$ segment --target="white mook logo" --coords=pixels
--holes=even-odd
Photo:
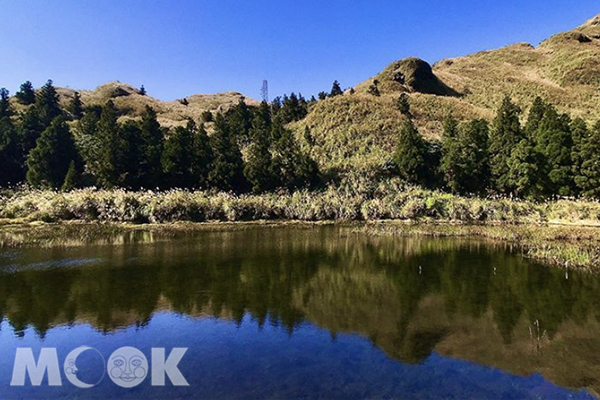
[[[143,382],[151,369],[151,385],[156,386],[165,386],[167,376],[174,386],[189,386],[189,384],[179,369],[178,365],[187,351],[187,348],[173,348],[171,353],[167,356],[164,348],[152,348],[152,366],[150,370],[148,361],[144,354],[136,348],[130,347],[122,347],[113,352],[107,364],[101,353],[92,347],[82,346],[70,352],[64,361],[63,370],[66,377],[74,386],[84,389],[89,389],[99,384],[107,373],[114,383],[124,388],[132,388]],[[11,386],[25,386],[27,374],[32,386],[41,386],[46,375],[49,386],[61,386],[62,382],[56,348],[41,348],[37,362],[31,348],[18,348],[16,353]],[[99,354],[102,361],[102,374],[99,380],[93,383],[81,381],[79,374],[80,370],[77,365],[78,356],[87,351],[93,351]]]
[[[112,381],[121,387],[130,388],[137,386],[146,378],[148,370],[148,361],[142,352],[135,348],[131,347],[122,347],[114,352],[109,359],[108,365],[109,375]]]
[[[89,350],[94,351],[102,358],[104,365],[104,358],[101,353],[97,350],[93,348],[86,346],[82,346],[74,350],[69,353],[65,360],[63,368],[65,373],[66,378],[74,385],[78,387],[86,389],[96,386],[103,379],[104,375],[104,370],[101,378],[96,382],[92,384],[83,382],[78,378],[77,374],[78,370],[76,364],[77,366],[77,357],[82,353]]]

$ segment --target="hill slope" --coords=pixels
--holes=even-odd
[[[312,107],[306,119],[293,125],[300,137],[308,126],[317,145],[313,149],[313,154],[323,167],[337,168],[358,165],[372,167],[385,162],[382,156],[394,148],[399,123],[403,118],[396,107],[396,100],[402,92],[408,94],[415,123],[426,138],[439,139],[444,118],[451,112],[459,121],[474,118],[492,119],[502,98],[509,94],[526,112],[535,97],[539,95],[556,105],[560,111],[568,112],[574,117],[582,117],[590,123],[600,119],[600,15],[571,31],[560,33],[544,41],[536,47],[525,43],[517,43],[500,49],[480,52],[466,56],[441,61],[432,66],[422,60],[410,58],[394,62],[377,75],[356,86],[354,95],[347,91],[344,95],[322,101]],[[367,93],[376,80],[381,97],[376,97]]]

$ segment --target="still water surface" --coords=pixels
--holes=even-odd
[[[76,247],[0,249],[0,398],[53,399],[57,398],[306,399],[320,398],[337,399],[397,398],[416,399],[589,399],[600,393],[600,277],[544,266],[527,260],[507,247],[474,240],[368,237],[343,227],[253,227],[229,231],[184,233],[168,238],[132,232]],[[123,389],[103,375],[103,367],[94,352],[83,353],[76,363],[81,381],[102,381],[92,389],[78,389],[62,376],[62,386],[10,387],[16,348],[31,347],[36,357],[42,347],[56,347],[60,364],[71,350],[84,345],[97,349],[106,359],[119,347],[136,347],[150,359],[152,347],[189,348],[179,366],[190,387],[153,387],[149,377],[132,389]]]

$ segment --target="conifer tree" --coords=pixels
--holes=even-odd
[[[394,160],[397,166],[400,177],[410,183],[422,184],[426,182],[428,173],[425,161],[427,150],[426,144],[424,140],[417,130],[413,123],[409,120],[404,123],[400,130],[398,142],[394,156]]]
[[[571,125],[571,129],[573,145],[571,150],[572,170],[573,179],[574,181],[576,194],[580,194],[581,189],[578,183],[580,177],[582,164],[585,160],[581,152],[583,144],[587,142],[590,131],[586,122],[581,118],[576,118]]]
[[[19,128],[19,134],[21,138],[21,142],[23,149],[23,153],[25,156],[35,147],[37,139],[39,138],[43,130],[38,111],[36,107],[31,107],[23,114]]]
[[[204,189],[208,188],[208,178],[213,158],[213,154],[210,145],[210,139],[203,125],[200,126],[194,138],[193,153],[194,158],[193,163],[193,170],[194,178],[197,182],[197,186]]]
[[[125,185],[128,147],[127,141],[122,137],[117,120],[117,110],[113,103],[110,99],[104,106],[98,123],[96,135],[98,139],[98,159],[94,173],[100,185],[107,188],[117,187]]]
[[[401,114],[411,117],[410,107],[410,104],[408,96],[406,93],[402,93],[398,99],[397,102],[397,107]]]
[[[244,171],[245,176],[251,187],[253,192],[258,194],[272,189],[274,186],[274,180],[271,175],[272,171],[272,159],[269,140],[270,134],[270,115],[267,103],[263,101],[253,120],[253,125],[250,131],[250,138],[251,142],[248,151],[247,159],[245,164]]]
[[[192,150],[194,146],[194,137],[196,134],[196,127],[193,121],[189,120],[185,127],[176,127],[166,141],[163,154],[162,163],[166,180],[171,187],[180,188],[193,188],[198,186],[198,178],[194,173],[194,155]]]
[[[521,109],[511,101],[510,97],[505,97],[493,123],[489,144],[491,177],[493,185],[496,191],[500,193],[508,194],[512,192],[514,187],[508,173],[509,171],[508,161],[514,148],[525,138],[519,119]],[[522,150],[526,147],[523,143]]]
[[[243,162],[241,153],[238,145],[235,139],[231,133],[228,125],[222,114],[217,114],[215,121],[215,130],[211,138],[211,147],[213,155],[213,160],[209,177],[209,183],[214,187],[223,191],[235,191],[239,192],[245,190],[245,182],[243,174]]]
[[[63,117],[57,117],[45,131],[41,135],[37,141],[36,146],[31,152],[27,160],[27,180],[31,185],[35,187],[59,189],[63,184],[71,163],[74,162],[76,167],[79,163],[79,159],[75,145],[67,124]]]
[[[246,140],[251,126],[252,120],[252,113],[246,103],[244,98],[240,98],[238,103],[228,114],[226,118],[231,132],[235,137],[239,139]]]
[[[121,173],[122,179],[120,184],[133,189],[139,189],[143,186],[140,183],[140,177],[145,173],[141,169],[141,163],[142,135],[140,124],[132,120],[129,120],[119,125],[119,135],[125,143],[123,150],[124,153]]]
[[[547,106],[539,123],[537,128],[534,132],[535,150],[538,154],[538,170],[545,179],[542,182],[543,188],[543,192],[547,195],[559,194],[564,196],[571,195],[573,187],[571,154],[573,143],[570,128],[571,119],[567,116],[559,116],[555,108],[551,106]]]
[[[581,119],[574,122],[573,130],[576,135],[578,144],[575,148],[577,152],[574,158],[576,171],[574,180],[580,192],[584,197],[598,199],[600,198],[600,122],[595,125],[591,130],[588,130],[585,124]]]
[[[23,180],[23,159],[21,145],[19,141],[19,137],[13,124],[9,117],[0,118],[0,161],[1,165],[0,170],[0,186],[5,186],[9,184],[17,184]]]
[[[52,80],[48,80],[46,84],[39,90],[36,99],[36,105],[40,118],[43,127],[48,127],[56,117],[62,115],[62,111],[59,104],[59,98]]]
[[[343,95],[343,92],[339,83],[336,79],[333,83],[332,88],[330,93],[330,97],[334,97],[336,96]]]
[[[202,113],[202,121],[205,123],[213,122],[213,116],[211,112],[212,111],[207,110]]]
[[[6,117],[9,117],[13,115],[13,111],[12,107],[10,103],[9,91],[8,90],[4,88],[0,88],[0,119],[2,119]]]
[[[273,147],[273,154],[271,172],[273,183],[280,187],[290,190],[309,187],[315,184],[318,176],[318,168],[316,164],[308,155],[303,153],[292,132],[284,127],[276,127],[280,122],[274,121],[274,128],[280,132],[279,138]]]
[[[21,104],[26,105],[34,104],[36,99],[35,91],[31,82],[27,81],[20,85],[20,90],[14,95]]]
[[[530,108],[527,121],[525,128],[526,133],[531,137],[535,136],[535,134],[549,106],[540,96],[535,98],[531,108]]]
[[[441,168],[447,186],[455,193],[464,194],[480,193],[484,192],[487,186],[489,173],[488,166],[488,126],[486,120],[474,120],[457,129],[455,124],[450,122],[445,125],[450,132],[444,135],[443,152]]]
[[[140,172],[139,183],[143,188],[156,188],[162,184],[162,154],[164,146],[164,134],[158,121],[156,113],[151,107],[147,106],[143,112],[140,124],[141,130],[141,143],[139,151],[140,155],[140,164],[139,168]]]
[[[76,167],[75,161],[71,161],[66,175],[63,183],[61,187],[61,191],[66,192],[70,191],[78,187],[79,183],[79,174]]]
[[[144,85],[141,85],[141,86],[138,92],[141,96],[145,96],[147,93],[146,89],[145,89]]]
[[[521,198],[537,199],[541,197],[543,191],[543,187],[540,183],[540,173],[538,157],[533,144],[529,138],[523,138],[513,149],[510,156],[507,161],[507,179],[510,183],[510,194],[514,195]]]
[[[83,106],[79,92],[75,92],[72,100],[69,106],[69,111],[72,117],[77,120],[81,119],[83,115]]]

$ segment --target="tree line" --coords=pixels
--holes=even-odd
[[[435,187],[441,187],[458,194],[497,194],[521,198],[540,199],[556,196],[580,196],[591,198],[600,198],[600,122],[591,127],[581,118],[572,119],[567,113],[560,114],[555,107],[539,97],[534,100],[524,124],[520,123],[522,111],[509,97],[505,97],[490,125],[486,120],[480,119],[460,123],[450,115],[444,123],[441,143],[427,142],[419,133],[410,117],[410,110],[407,99],[401,97],[397,103],[400,111],[409,117],[401,129],[394,159],[401,177],[410,182]]]
[[[307,112],[307,101],[294,94],[275,99],[270,105],[264,102],[257,107],[249,107],[242,98],[238,105],[225,112],[214,115],[209,111],[203,113],[201,123],[189,119],[185,125],[170,129],[160,125],[155,111],[147,106],[138,120],[119,121],[120,112],[110,99],[105,105],[84,107],[79,94],[75,93],[69,105],[63,109],[52,81],[48,81],[41,89],[35,90],[30,82],[25,82],[14,98],[26,108],[17,114],[11,104],[8,91],[0,88],[0,157],[3,166],[0,170],[0,186],[16,185],[25,182],[33,187],[69,190],[77,187],[94,186],[109,188],[151,189],[186,188],[259,193],[279,189],[291,190],[310,187],[316,184],[318,176],[317,164],[301,149],[292,132],[284,127],[287,123],[304,118]],[[210,123],[213,133],[208,135],[206,127]],[[247,156],[242,156],[243,148]]]

